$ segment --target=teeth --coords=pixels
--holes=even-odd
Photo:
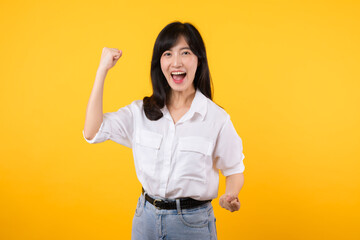
[[[178,75],[185,74],[185,72],[173,72],[172,75]]]

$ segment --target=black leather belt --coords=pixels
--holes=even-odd
[[[145,194],[145,197],[146,201],[147,201],[153,205],[158,209],[166,209],[168,210],[173,209],[177,209],[176,204],[176,200],[169,201],[161,199],[155,199],[151,198],[148,194]],[[211,200],[201,201],[196,200],[191,198],[184,198],[180,199],[180,205],[181,209],[187,209],[196,207],[206,203],[211,202]],[[144,195],[144,190],[142,187],[142,192]]]

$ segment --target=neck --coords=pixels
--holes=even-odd
[[[172,108],[179,109],[177,108],[187,107],[191,106],[192,100],[194,99],[196,92],[197,91],[193,88],[189,89],[185,90],[187,91],[177,91],[171,90],[169,97],[169,100],[167,104],[168,106],[168,108]]]

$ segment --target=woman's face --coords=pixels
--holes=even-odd
[[[193,82],[198,64],[198,60],[197,56],[193,53],[185,40],[183,36],[180,36],[175,45],[170,49],[165,51],[162,55],[160,60],[161,66],[162,71],[168,82],[168,83],[173,91],[186,91],[194,89]]]

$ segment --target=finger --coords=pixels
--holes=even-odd
[[[113,55],[119,58],[122,56],[122,52],[121,51],[116,53]]]
[[[231,204],[231,209],[234,211],[238,211],[240,208],[240,203],[236,202],[236,203]]]
[[[230,206],[235,207],[235,208],[240,207],[240,202],[233,202],[235,203],[231,203]]]
[[[230,211],[233,211],[233,208],[231,204],[227,202],[224,203],[224,208]]]
[[[230,206],[229,206],[228,210],[231,212],[234,212],[236,209],[234,207]]]
[[[113,54],[113,56],[115,59],[119,59],[122,55],[122,53],[115,53],[117,54]]]
[[[219,203],[221,207],[226,209],[228,206],[228,202],[223,198],[225,197],[221,197],[219,200]]]

